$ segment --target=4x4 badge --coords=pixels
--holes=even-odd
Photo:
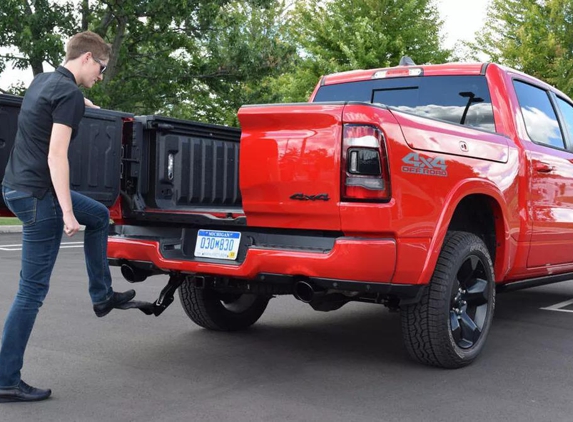
[[[426,157],[414,152],[412,152],[405,156],[402,160],[404,164],[402,167],[402,172],[434,176],[447,177],[447,166],[445,163],[445,159],[441,157]]]
[[[294,200],[309,201],[318,201],[316,200],[328,201],[330,200],[329,196],[327,193],[323,193],[314,195],[308,195],[301,193],[297,193],[290,196],[290,199]]]

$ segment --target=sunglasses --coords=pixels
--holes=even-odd
[[[107,65],[104,65],[100,60],[96,58],[92,55],[92,59],[98,64],[99,64],[100,68],[100,74],[103,74],[107,67]]]

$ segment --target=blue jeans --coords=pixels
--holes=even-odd
[[[0,388],[11,388],[17,386],[21,379],[20,371],[22,367],[24,353],[38,312],[48,292],[50,278],[58,253],[63,232],[63,221],[62,212],[56,197],[52,192],[48,192],[42,199],[34,198],[31,194],[2,187],[2,192],[6,205],[21,221],[23,226],[22,257],[19,288],[5,322],[0,351]],[[111,277],[107,260],[107,240],[109,224],[109,210],[98,202],[76,192],[71,192],[74,215],[80,224],[85,225],[84,248],[89,284],[89,293],[93,304],[101,303],[110,298],[113,293],[111,286]]]

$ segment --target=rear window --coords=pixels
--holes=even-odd
[[[432,76],[430,77],[411,77],[380,79],[321,86],[313,102],[354,101],[382,104],[406,112],[425,117],[432,118],[494,132],[495,128],[492,104],[485,76]]]

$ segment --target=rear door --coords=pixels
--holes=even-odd
[[[122,140],[125,132],[128,138],[133,119],[133,115],[108,110],[92,109],[87,109],[81,122],[77,137],[71,142],[69,150],[70,174],[71,188],[92,198],[109,207],[113,205],[119,196],[122,160]],[[17,119],[22,101],[21,97],[6,95],[0,95],[0,178],[3,178],[6,165],[13,145],[17,130]],[[0,195],[0,210],[5,216],[9,214]]]
[[[573,154],[569,149],[569,135],[560,121],[561,113],[554,95],[545,89],[519,80],[514,80],[514,85],[528,138],[531,142],[523,142],[529,165],[530,186],[528,207],[531,211],[532,233],[527,265],[530,268],[564,264],[573,262]]]

